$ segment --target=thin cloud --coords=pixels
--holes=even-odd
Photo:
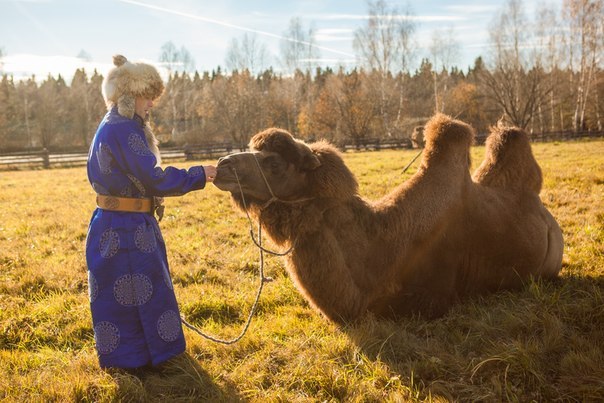
[[[453,22],[462,21],[466,20],[466,18],[462,16],[448,15],[433,15],[431,16],[417,16],[413,17],[413,20],[420,22]]]
[[[421,16],[411,15],[398,15],[394,16],[381,16],[384,18],[398,20],[408,20],[420,22],[449,22],[462,21],[466,19],[465,17],[457,15],[425,15]],[[318,20],[336,21],[339,20],[367,20],[373,17],[368,15],[354,14],[319,14],[308,16],[309,19]]]
[[[315,37],[317,41],[324,42],[344,42],[351,41],[355,38],[351,36],[342,37],[325,35],[318,35],[318,33]]]
[[[324,28],[318,29],[315,33],[315,37],[317,41],[328,42],[349,41],[353,40],[353,30],[349,28]]]
[[[353,32],[353,29],[349,28],[322,28],[317,30],[317,33],[321,33],[327,35],[349,34]]]
[[[17,3],[50,3],[54,0],[0,0],[0,3],[6,2]]]
[[[445,6],[444,8],[451,11],[451,12],[465,14],[491,14],[497,10],[501,7],[497,5],[451,5],[449,6]]]
[[[318,14],[314,15],[307,15],[308,19],[317,20],[363,20],[368,19],[368,15],[350,14]]]
[[[258,30],[243,26],[233,24],[228,22],[202,16],[162,7],[157,6],[134,0],[117,0],[122,2],[154,10],[187,18],[206,22],[242,31],[254,33],[272,38],[294,42],[314,47],[321,50],[350,57],[354,57],[354,55],[339,50],[317,45],[313,43],[302,41],[265,31]]]

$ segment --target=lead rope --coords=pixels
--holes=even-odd
[[[258,240],[254,238],[253,222],[249,214],[241,184],[236,170],[233,168],[240,192],[243,206],[250,226],[250,235],[252,240],[259,250],[259,262],[260,260],[259,270],[260,284],[253,304],[244,327],[238,336],[230,340],[225,340],[206,334],[193,325],[188,322],[181,313],[181,321],[185,326],[199,335],[213,342],[229,345],[236,343],[243,338],[249,328],[254,314],[257,308],[262,291],[265,283],[273,281],[273,278],[264,276],[264,252],[277,256],[284,256],[290,253],[293,248],[293,243],[288,250],[284,252],[277,252],[266,249],[262,245],[262,228],[260,220],[258,224]],[[255,161],[265,183],[271,195],[271,199],[263,206],[263,209],[275,201],[282,201],[275,196],[269,183],[261,168],[257,158],[254,154]],[[422,153],[423,148],[404,169],[403,172],[404,174],[413,163]],[[311,198],[291,202],[294,203],[313,199]]]
[[[421,148],[419,152],[417,154],[408,164],[403,170],[402,173],[404,174],[415,161],[422,153],[423,152],[423,148]]]
[[[206,334],[196,327],[188,322],[182,314],[181,317],[182,322],[185,326],[199,335],[213,342],[229,345],[236,343],[243,338],[249,328],[254,314],[257,308],[262,291],[265,283],[273,281],[273,278],[264,276],[264,252],[279,256],[283,256],[291,252],[292,248],[285,252],[281,253],[268,250],[262,247],[262,227],[260,221],[258,224],[258,240],[254,239],[253,228],[253,224],[250,216],[248,212],[243,191],[236,170],[234,170],[237,182],[241,193],[242,201],[250,226],[250,234],[252,239],[259,250],[259,272],[260,282],[256,296],[244,327],[238,336],[229,340],[225,340]]]

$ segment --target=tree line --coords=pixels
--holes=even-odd
[[[313,30],[304,31],[299,19],[291,19],[290,36],[304,40],[287,41],[282,47],[286,69],[279,71],[263,67],[266,51],[255,38],[245,35],[241,41],[234,40],[227,51],[226,70],[195,72],[188,51],[164,45],[160,60],[170,62],[169,75],[164,93],[152,111],[151,122],[163,145],[180,146],[227,141],[237,146],[246,144],[253,134],[267,127],[280,126],[298,137],[309,140],[323,138],[336,142],[359,142],[367,138],[409,138],[415,126],[422,125],[435,112],[443,112],[468,122],[481,134],[499,120],[535,132],[602,130],[604,107],[604,0],[564,0],[560,11],[545,7],[538,12],[535,21],[527,22],[520,0],[509,0],[494,18],[490,28],[490,53],[478,59],[464,72],[453,64],[458,47],[451,31],[435,31],[428,56],[420,60],[419,67],[411,68],[417,50],[414,40],[416,26],[408,13],[378,0],[369,3],[367,23],[355,32],[353,46],[359,57],[357,67],[334,68],[314,66]],[[81,149],[87,147],[106,109],[101,94],[102,75],[95,71],[90,75],[79,68],[68,85],[62,77],[49,76],[39,84],[35,77],[17,82],[4,73],[0,81],[0,152],[46,147],[52,150]]]

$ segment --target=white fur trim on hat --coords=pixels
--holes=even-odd
[[[102,88],[103,97],[109,110],[117,105],[119,114],[128,118],[133,118],[135,111],[135,102],[136,98],[141,96],[153,100],[159,97],[162,93],[164,89],[164,84],[156,68],[150,64],[142,63],[135,63],[129,62],[123,55],[117,55],[112,58],[115,67],[111,69],[103,81]]]

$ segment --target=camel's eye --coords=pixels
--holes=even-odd
[[[263,165],[264,169],[265,169],[273,174],[277,174],[283,170],[283,165],[286,162],[277,156],[267,156],[263,162]]]

